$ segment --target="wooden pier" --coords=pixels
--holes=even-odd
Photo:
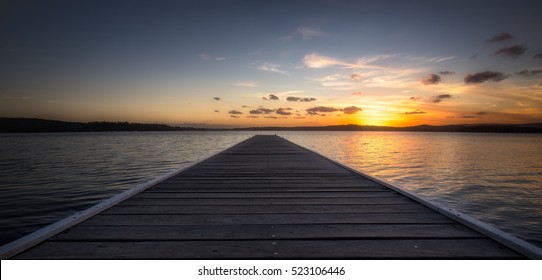
[[[336,259],[519,259],[529,257],[539,257],[539,251],[529,254],[500,243],[452,218],[456,214],[444,213],[437,208],[395,190],[385,183],[345,167],[277,136],[255,136],[160,182],[126,199],[131,194],[92,213],[74,218],[55,230],[45,230],[50,236],[39,234],[42,240],[27,243],[16,251],[17,243],[5,250],[2,258],[11,257],[18,259]]]

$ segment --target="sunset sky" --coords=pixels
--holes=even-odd
[[[542,4],[538,1],[294,1],[17,1],[0,2],[0,117],[32,117],[73,121],[125,121],[209,127],[232,126],[293,126],[347,124],[404,126],[423,124],[437,125],[467,123],[525,123],[542,122]]]

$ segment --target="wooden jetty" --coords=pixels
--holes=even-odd
[[[358,172],[277,136],[259,134],[190,167],[142,185],[12,243],[0,248],[1,258],[30,259],[362,259],[508,259],[541,258],[541,249],[466,216],[427,201],[409,192]]]

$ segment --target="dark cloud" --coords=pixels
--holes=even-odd
[[[494,54],[495,55],[505,56],[514,58],[518,58],[520,56],[527,50],[525,46],[521,45],[515,45],[510,47],[498,49]]]
[[[354,74],[350,75],[350,78],[355,81],[358,81],[362,79],[362,75],[360,74]]]
[[[307,109],[306,108],[307,113],[313,115],[317,114],[321,112],[332,112],[341,111],[341,109],[339,109],[332,107],[320,106],[316,106],[318,107],[314,107]]]
[[[269,114],[275,111],[275,110],[264,108],[262,107],[254,110],[250,110],[249,114]]]
[[[288,111],[294,110],[291,108],[279,108],[276,110],[276,114],[283,115],[291,115],[292,113]]]
[[[275,95],[271,94],[270,93],[268,97],[263,96],[265,97],[262,97],[263,100],[279,100],[279,98]]]
[[[514,39],[515,37],[512,35],[508,33],[502,33],[500,34],[495,36],[491,38],[487,39],[487,42],[503,42]]]
[[[432,96],[429,98],[429,102],[434,103],[439,103],[445,99],[449,99],[452,98],[452,95],[448,94],[441,94],[439,95]]]
[[[473,75],[469,74],[465,76],[464,80],[466,84],[471,84],[482,83],[490,80],[492,81],[499,82],[506,79],[507,77],[506,75],[500,72],[489,71],[485,71],[483,72],[476,73]]]
[[[246,116],[246,118],[259,118],[259,116],[255,116],[249,115],[250,116]]]
[[[235,110],[230,110],[232,111],[227,112],[232,115],[243,114],[242,112]]]
[[[489,114],[486,112],[476,112],[472,114],[463,114],[450,118],[458,118],[469,119],[478,118],[482,118],[483,116]]]
[[[433,84],[437,84],[441,81],[441,77],[439,75],[435,74],[429,74],[428,77],[420,81],[424,84],[427,85]]]
[[[278,119],[278,117],[274,116],[266,116],[263,118],[274,119]]]
[[[347,107],[342,110],[344,114],[354,114],[360,111],[362,111],[362,108],[361,108],[354,106],[349,106],[351,107]]]
[[[400,113],[400,114],[409,115],[423,114],[427,114],[427,112],[422,111],[418,109],[417,109],[413,111]]]
[[[218,97],[214,97],[213,99],[218,101],[219,100],[221,99]]]
[[[363,109],[355,106],[350,106],[343,109],[336,108],[332,107],[320,106],[316,106],[318,107],[313,107],[306,110],[308,114],[315,115],[319,113],[328,113],[341,111],[345,114],[354,114],[362,110]],[[325,114],[321,114],[321,116],[325,116]]]
[[[214,110],[214,112],[219,113],[221,111],[217,110]]]
[[[360,96],[364,93],[361,92],[353,92],[352,95]]]
[[[533,58],[542,59],[542,52],[540,53],[538,53],[533,56]]]
[[[454,75],[455,73],[456,72],[445,70],[447,71],[440,71],[439,74],[442,75]]]
[[[273,112],[276,110],[264,108],[259,108],[257,109],[261,111],[265,114],[268,114]]]
[[[424,98],[423,97],[413,96],[408,99],[415,102],[419,102],[424,101]]]
[[[527,76],[531,76],[535,75],[540,74],[542,73],[542,69],[535,69],[533,70],[523,70],[519,72],[515,73],[518,75]]]
[[[316,101],[316,99],[311,97],[297,97],[289,96],[288,98],[287,96],[287,101],[296,102],[307,102]]]
[[[235,118],[241,118],[239,116],[235,115],[230,115],[230,117]]]

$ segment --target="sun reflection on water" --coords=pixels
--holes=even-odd
[[[409,189],[423,196],[475,217],[499,228],[517,235],[542,246],[542,162],[539,157],[539,153],[542,149],[542,135],[463,133],[372,132],[293,132],[284,134],[286,138],[348,165],[356,169]]]

